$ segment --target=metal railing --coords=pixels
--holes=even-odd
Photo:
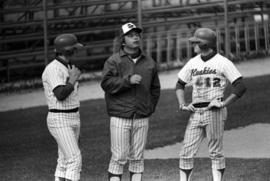
[[[145,40],[144,45],[145,51],[161,64],[173,65],[182,65],[189,59],[194,55],[193,51],[188,39],[194,33],[189,30],[178,29],[174,30],[166,31],[162,32],[152,33],[144,35]],[[270,49],[269,45],[270,39],[270,34],[269,29],[270,25],[270,21],[264,21],[264,23],[254,22],[249,22],[232,24],[229,28],[230,37],[229,50],[229,58],[233,60],[246,58],[250,56],[258,54],[262,54],[266,55],[270,53]],[[224,27],[209,27],[216,31],[217,37],[217,51],[224,55],[225,53],[225,32]]]
[[[218,43],[217,45],[219,52],[224,53],[225,32],[223,19],[224,15],[222,4],[223,0],[211,1],[206,0],[205,2],[192,4],[188,6],[170,4],[171,1],[166,1],[165,5],[144,7],[141,12],[143,20],[142,25],[146,33],[144,35],[144,47],[148,53],[162,65],[169,65],[182,64],[193,55],[192,50],[187,40],[192,34],[196,27],[192,26],[184,30],[183,25],[193,24],[206,25],[205,23],[209,22],[218,35]],[[125,15],[133,18],[132,20],[136,21],[136,9],[130,9],[138,0],[129,0],[129,4],[124,0],[114,0],[114,2],[119,4],[119,12],[114,10],[103,13],[96,11],[99,7],[104,7],[104,5],[109,5],[111,1],[103,0],[74,3],[72,7],[68,4],[61,4],[56,6],[50,5],[48,7],[49,11],[54,12],[55,17],[50,17],[46,27],[50,28],[46,40],[51,44],[48,48],[48,54],[53,56],[52,43],[53,38],[60,32],[65,31],[65,33],[74,33],[87,44],[82,54],[82,61],[94,60],[101,64],[111,54],[110,49],[112,42],[110,38],[99,40],[89,41],[96,36],[97,32],[107,35],[112,35],[121,22],[120,21],[114,24],[108,23],[113,19],[121,18]],[[0,45],[2,49],[0,53],[0,70],[1,76],[6,77],[4,81],[10,81],[10,73],[28,67],[32,69],[44,68],[45,64],[45,59],[43,41],[42,20],[35,15],[36,20],[26,21],[27,17],[23,8],[14,8],[14,10],[0,10],[2,14],[9,13],[15,13],[19,11],[25,14],[16,22],[0,22],[0,29],[7,28],[7,34],[0,37]],[[230,13],[229,19],[230,25],[229,31],[230,33],[230,56],[236,58],[258,53],[268,54],[269,50],[269,20],[256,24],[252,18],[256,14],[270,14],[269,4],[268,0],[232,0],[227,3]],[[40,5],[41,0],[36,0],[34,7],[28,7],[29,12],[39,12],[43,9]],[[60,11],[69,12],[70,8],[72,9],[71,15],[68,17],[56,16]],[[261,5],[265,5],[264,9],[256,9],[249,4]],[[243,18],[245,23],[238,23],[230,24],[236,19]],[[89,17],[89,12],[83,10],[90,7],[93,7]],[[86,26],[97,22],[102,22],[105,24],[94,24],[93,27]],[[85,25],[77,29],[77,23],[82,23]],[[65,28],[65,23],[73,26],[66,29]],[[164,32],[156,32],[161,26]],[[62,29],[57,29],[55,25],[61,25]],[[9,50],[8,47],[14,47],[14,45],[18,48]],[[83,12],[75,15],[72,13],[77,11]],[[15,35],[14,32],[19,30],[20,33]],[[248,5],[252,7],[240,9]],[[143,3],[151,1],[142,0]],[[158,1],[153,0],[153,2],[162,2]]]
[[[145,51],[155,59],[162,66],[178,66],[183,64],[194,55],[192,48],[187,39],[192,36],[193,32],[188,29],[176,29],[174,30],[152,33],[147,33],[143,35],[144,39],[143,47]],[[264,24],[256,22],[237,23],[229,27],[230,37],[230,58],[231,60],[245,58],[253,55],[260,54],[268,55],[270,51],[269,41],[270,43],[270,34],[269,29],[270,25],[270,21],[265,21]],[[87,45],[81,54],[82,56],[81,61],[84,61],[98,59],[105,59],[110,56],[111,52],[103,52],[99,54],[89,54],[88,49],[108,47],[109,50],[112,46],[112,40],[106,40]],[[209,27],[216,31],[217,35],[217,51],[224,55],[224,48],[225,36],[224,27]],[[32,67],[44,66],[44,62],[40,61],[41,62],[34,62],[30,64],[14,65],[9,65],[8,63],[0,69],[1,70],[6,72],[8,77],[11,70],[14,70],[27,67]],[[41,61],[43,58],[43,51],[41,49],[35,53],[36,58],[40,57]],[[34,52],[27,52],[33,56]],[[53,50],[51,49],[48,51],[53,54]],[[26,54],[22,52],[21,56],[25,56]]]

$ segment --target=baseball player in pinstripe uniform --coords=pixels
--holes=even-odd
[[[151,58],[145,55],[140,49],[142,29],[138,28],[132,23],[127,23],[122,26],[120,34],[122,34],[114,42],[114,47],[115,53],[104,63],[103,76],[101,86],[105,92],[105,98],[107,106],[107,111],[110,118],[111,154],[112,154],[108,169],[110,181],[120,181],[123,173],[123,168],[128,159],[129,161],[130,181],[141,181],[144,168],[144,160],[143,155],[147,138],[147,135],[150,115],[154,112],[160,95],[160,84],[157,69],[157,63]]]
[[[81,48],[84,45],[78,43],[76,35],[71,34],[63,34],[56,37],[54,41],[56,57],[52,62],[47,65],[42,75],[42,80],[47,103],[48,104],[49,112],[47,116],[47,124],[49,131],[56,141],[58,146],[58,162],[55,173],[55,181],[78,181],[80,178],[81,165],[82,163],[80,150],[78,144],[78,140],[80,132],[79,98],[78,95],[78,81],[80,74],[80,70],[70,63],[71,58],[76,54],[77,49]]]
[[[223,153],[223,143],[224,123],[227,117],[227,111],[226,107],[235,101],[243,95],[246,89],[241,75],[231,61],[216,52],[216,36],[215,32],[207,28],[200,28],[195,31],[194,36],[189,39],[194,46],[194,50],[197,55],[188,61],[178,74],[178,81],[176,87],[176,93],[179,104],[179,109],[183,111],[187,111],[191,112],[190,118],[186,130],[183,143],[183,147],[180,153],[180,159],[179,163],[180,173],[180,181],[189,181],[193,167],[193,159],[199,148],[199,146],[204,137],[207,137],[210,156],[212,163],[212,173],[214,181],[221,181],[225,170],[225,159]],[[192,103],[186,104],[184,96],[184,89],[186,84],[191,84],[193,89],[192,92]],[[228,82],[232,83],[232,93],[224,100],[224,91]]]

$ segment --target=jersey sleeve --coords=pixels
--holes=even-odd
[[[223,68],[223,73],[228,80],[232,83],[239,78],[243,76],[241,74],[238,70],[234,64],[229,60],[225,61]]]
[[[47,78],[48,82],[52,89],[52,90],[58,86],[61,85],[66,85],[67,78],[64,73],[64,72],[59,69],[56,67],[50,67],[47,72]]]
[[[178,75],[178,79],[179,79],[184,82],[187,83],[189,83],[191,80],[191,67],[190,69],[191,65],[191,61],[188,61],[184,66],[179,72]]]

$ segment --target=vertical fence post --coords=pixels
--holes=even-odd
[[[44,15],[43,26],[44,33],[43,31],[44,37],[44,62],[46,66],[48,62],[48,46],[47,39],[48,41],[47,28],[48,23],[47,20],[47,0],[43,0],[43,11]]]
[[[171,31],[167,32],[167,39],[166,37],[167,41],[167,44],[166,53],[167,51],[166,56],[167,54],[166,58],[166,62],[169,63],[170,63],[171,59],[171,32],[169,32]]]
[[[216,30],[217,41],[216,42],[217,52],[220,52],[220,44],[221,40],[220,35],[220,30],[218,27]]]
[[[177,35],[176,46],[176,56],[177,60],[181,61],[181,57],[182,59],[181,54],[181,44],[180,46],[181,40],[180,42],[181,38],[181,32],[177,31]]]
[[[255,50],[257,54],[259,50],[259,27],[257,22],[255,22],[254,25],[255,41]]]
[[[236,56],[239,57],[240,53],[240,46],[239,31],[239,26],[237,22],[234,28],[235,28],[235,42],[236,52]]]
[[[137,0],[137,14],[138,26],[142,28],[142,0]]]
[[[151,39],[152,35],[150,34],[148,34],[146,40],[146,51],[149,56],[151,56],[152,52],[151,51],[152,43]]]
[[[250,52],[250,42],[249,39],[250,41],[249,34],[249,25],[245,20],[245,50],[246,52]]]
[[[264,26],[264,30],[265,44],[265,48],[267,55],[269,51],[269,32],[268,23],[265,23]]]
[[[188,41],[186,41],[186,45],[187,55],[187,59],[190,59],[192,56],[192,50],[191,43]]]
[[[229,29],[228,24],[228,4],[227,0],[224,0],[224,23],[225,27],[224,25],[225,31],[225,55],[228,59],[229,57],[230,50],[229,41],[229,34],[230,36],[229,32],[230,34],[228,27]]]
[[[156,49],[157,57],[157,62],[160,63],[161,63],[161,36],[159,33],[157,36],[157,51]]]
[[[266,54],[268,51],[267,52],[268,49],[268,45],[267,44],[268,40],[266,38],[266,34],[265,29],[266,31],[265,27],[264,12],[264,6],[262,3],[261,8],[261,15],[262,29],[264,34],[265,46],[264,46]]]
[[[141,29],[142,27],[142,4],[141,0],[137,0],[137,24]],[[143,43],[141,46],[142,50],[143,48]]]

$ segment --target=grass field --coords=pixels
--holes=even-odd
[[[7,181],[42,181],[53,180],[53,175],[56,163],[57,153],[57,146],[47,129],[46,122],[47,107],[42,106],[40,107],[4,112],[0,112],[0,149],[0,180]],[[100,181],[107,180],[107,164],[110,158],[109,127],[109,123],[105,108],[105,103],[103,99],[96,99],[82,102],[80,111],[82,124],[80,145],[83,157],[83,162],[82,181]],[[248,90],[244,97],[234,104],[229,107],[229,116],[225,128],[227,130],[256,123],[270,123],[269,104],[270,86],[269,82],[270,76],[262,76],[259,77],[245,79]],[[182,141],[188,117],[187,113],[181,114],[177,110],[177,103],[174,90],[163,90],[156,112],[151,118],[150,125],[147,148],[153,148]],[[227,159],[227,169],[226,176],[227,180],[238,181],[268,181],[270,177],[270,159]],[[144,176],[145,180],[150,181],[158,180],[163,181],[173,181],[178,179],[178,159],[171,159],[169,160],[146,160],[145,165],[146,168]],[[195,180],[210,180],[210,161],[206,158],[197,158],[194,176]],[[127,178],[126,174],[123,178]]]

